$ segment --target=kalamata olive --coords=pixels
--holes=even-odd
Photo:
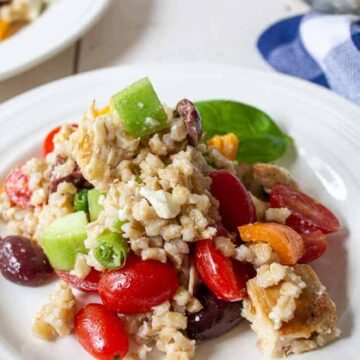
[[[60,183],[65,182],[69,182],[75,185],[79,189],[92,187],[91,186],[86,180],[83,176],[81,171],[79,167],[76,167],[74,171],[72,173],[65,177],[59,178],[53,178],[50,183],[49,188],[50,192],[52,193],[57,191],[57,188]]]
[[[191,145],[196,146],[199,144],[202,134],[202,123],[200,115],[196,107],[190,100],[186,99],[181,99],[178,103],[176,107],[177,112],[184,120],[187,131],[189,141]]]
[[[209,290],[204,286],[202,286],[196,295],[203,305],[203,309],[196,313],[189,315],[188,318],[187,332],[189,337],[196,340],[204,340],[218,337],[229,331],[241,322],[242,318],[241,314],[242,306],[242,302],[226,302],[219,299]]]
[[[46,256],[40,246],[34,243],[30,239],[20,236],[9,236],[0,240],[0,269],[3,276],[12,282],[26,286],[39,286],[49,281],[53,274],[53,271]]]

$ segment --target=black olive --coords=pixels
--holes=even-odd
[[[202,123],[200,115],[196,107],[190,100],[186,99],[181,99],[178,103],[176,107],[177,112],[184,120],[187,131],[188,138],[190,144],[196,147],[199,143],[202,135]]]
[[[211,291],[204,286],[202,286],[196,295],[204,307],[201,311],[188,316],[187,335],[188,333],[189,338],[197,340],[204,340],[218,337],[229,331],[240,323],[242,319],[241,313],[242,309],[242,301],[236,302],[226,302],[217,298]]]
[[[12,282],[22,285],[29,286],[38,286],[48,282],[53,274],[53,270],[48,260],[41,247],[27,238],[20,236],[9,236],[0,240],[0,270],[3,276]]]

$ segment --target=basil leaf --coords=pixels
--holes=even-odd
[[[251,136],[245,138],[240,142],[236,158],[243,161],[248,163],[261,162],[270,162],[275,160],[281,157],[285,153],[287,146],[287,141],[280,137],[274,135],[268,134],[263,135],[259,135]]]
[[[247,162],[270,162],[276,160],[285,153],[288,143],[292,141],[291,137],[283,133],[271,117],[262,111],[252,106],[234,101],[224,100],[211,100],[196,102],[195,104],[200,113],[207,139],[217,135],[221,135],[232,132],[239,138],[240,142],[237,154],[236,159]]]

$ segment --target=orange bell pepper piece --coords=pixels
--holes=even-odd
[[[208,147],[212,147],[215,148],[222,154],[226,157],[231,160],[235,159],[239,143],[239,140],[236,135],[232,133],[229,133],[225,135],[216,135],[207,141],[207,143]]]
[[[275,252],[279,256],[281,264],[288,265],[296,264],[298,260],[302,257],[305,251],[304,241],[298,233],[290,227],[276,223],[256,223],[242,226],[238,228],[241,238],[245,242],[255,242],[259,241],[269,243]]]
[[[10,22],[9,22],[6,20],[0,19],[0,41],[5,39],[8,36],[10,28]]]

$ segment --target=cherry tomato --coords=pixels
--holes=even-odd
[[[75,318],[75,333],[79,342],[83,347],[87,351],[94,357],[99,360],[119,360],[124,358],[128,351],[129,347],[129,341],[127,333],[125,332],[123,324],[120,318],[114,313],[101,304],[89,304],[79,311]]]
[[[195,265],[202,279],[208,288],[221,300],[232,302],[241,300],[247,297],[246,283],[250,276],[248,265],[225,257],[218,251],[212,241],[206,239],[196,242],[195,248]]]
[[[169,264],[164,264],[159,261],[153,260],[143,260],[136,256],[130,256],[127,260],[125,266],[119,269],[105,272],[102,277],[99,283],[99,293],[104,304],[111,310],[126,314],[146,313],[150,311],[152,307],[171,299],[175,294],[178,287],[178,281],[176,272],[173,266]]]
[[[222,218],[222,222],[226,229],[232,232],[237,232],[237,227],[246,224],[256,222],[256,214],[255,207],[248,192],[243,184],[241,183],[239,179],[226,170],[219,170],[211,173],[212,184],[210,189],[213,196],[220,202],[219,211]]]
[[[5,191],[8,196],[13,203],[18,206],[24,208],[30,206],[31,204],[30,202],[32,194],[31,190],[29,188],[29,176],[25,175],[20,167],[15,167],[17,168],[12,169],[9,173],[5,179]]]
[[[293,190],[282,184],[277,184],[272,190],[270,197],[270,206],[276,208],[286,207],[293,213],[286,219],[286,224],[301,234],[313,232],[319,230],[324,233],[330,233],[338,231],[340,227],[339,221],[333,213],[324,206],[309,196],[301,192]]]
[[[55,135],[60,131],[61,127],[59,127],[61,126],[57,127],[48,133],[44,141],[43,146],[43,155],[44,157],[48,154],[52,152],[54,149],[54,145],[53,140]]]
[[[325,236],[321,231],[318,230],[314,232],[307,234],[303,234],[302,237],[304,241],[305,247],[305,253],[299,261],[299,263],[307,263],[317,259],[321,257],[327,249],[328,243]]]
[[[54,144],[53,140],[55,135],[60,131],[61,127],[61,126],[54,128],[53,130],[48,133],[43,143],[43,155],[45,158],[47,154],[51,153],[54,149]],[[76,127],[79,125],[75,124],[72,124],[72,127]]]
[[[100,280],[102,273],[92,268],[90,272],[86,277],[85,279],[79,279],[77,276],[73,275],[66,271],[59,271],[57,270],[55,271],[58,277],[68,283],[70,286],[82,291],[86,292],[95,293],[98,291],[98,284]]]

